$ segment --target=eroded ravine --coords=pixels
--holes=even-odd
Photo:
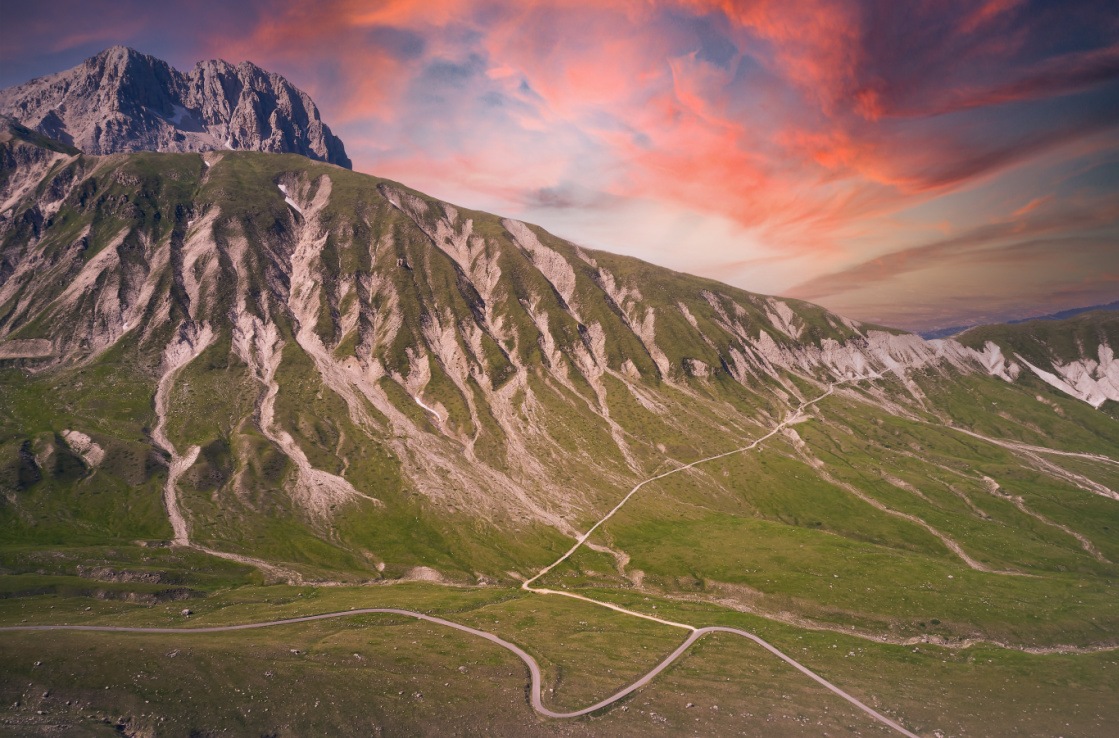
[[[177,481],[194,463],[200,451],[199,446],[191,446],[185,454],[180,454],[167,436],[167,426],[169,397],[177,373],[196,358],[214,339],[213,329],[207,323],[183,323],[178,330],[178,334],[164,350],[161,368],[162,372],[158,382],[154,400],[156,422],[151,432],[154,443],[170,455],[170,464],[164,490],[164,502],[173,531],[174,545],[190,546],[189,527],[179,505]]]
[[[215,334],[208,323],[184,322],[179,328],[176,336],[164,350],[160,376],[154,398],[155,423],[152,430],[152,441],[170,456],[167,478],[164,486],[163,499],[173,531],[173,545],[192,549],[217,557],[254,567],[269,577],[291,583],[302,583],[302,577],[297,573],[256,558],[212,549],[191,541],[189,523],[183,514],[179,499],[178,480],[195,462],[200,452],[200,446],[192,445],[181,455],[167,435],[167,425],[170,393],[179,372],[198,357],[214,340]]]

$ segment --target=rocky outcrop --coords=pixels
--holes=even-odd
[[[955,339],[966,346],[977,348],[982,345],[989,372],[1010,381],[1031,376],[1060,391],[1098,408],[1108,401],[1119,402],[1119,363],[1116,359],[1114,347],[1119,345],[1119,314],[1106,307],[1102,309],[1080,312],[1069,318],[1041,318],[1012,324],[980,326],[959,334]]]
[[[62,437],[70,448],[81,457],[88,467],[97,468],[105,458],[105,450],[88,435],[80,431],[65,429],[62,433]]]
[[[1052,372],[1043,369],[1020,357],[1019,358],[1031,371],[1048,384],[1097,408],[1108,400],[1119,402],[1119,362],[1116,358],[1113,350],[1108,344],[1099,344],[1098,349],[1098,360],[1088,357],[1066,363],[1054,362]]]
[[[758,339],[751,342],[749,348],[767,363],[778,367],[808,372],[823,370],[836,379],[866,378],[885,373],[892,373],[903,377],[909,372],[927,367],[952,368],[966,374],[979,370],[1013,383],[1020,371],[1019,364],[1005,360],[996,344],[988,344],[982,351],[970,348],[950,339],[927,341],[914,334],[899,334],[869,329],[865,334],[841,342],[834,339],[824,339],[818,344],[779,345],[769,334],[762,331]]]
[[[135,151],[192,152],[227,149],[299,154],[348,168],[352,166],[341,142],[322,121],[318,110],[311,98],[282,77],[244,61],[236,66],[221,60],[203,61],[186,75],[158,59],[117,45],[68,70],[0,91],[0,115],[6,115],[51,138],[96,155]]]
[[[67,159],[78,152],[35,133],[7,116],[0,116],[0,217],[4,216],[23,200],[57,162]]]

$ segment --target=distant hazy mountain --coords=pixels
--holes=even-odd
[[[1006,321],[1007,326],[1035,321],[1054,321],[1067,319],[1087,312],[1104,311],[1119,311],[1119,300],[1109,303],[1068,309],[1045,315]],[[928,339],[946,338],[957,335],[971,328],[976,328],[979,324],[970,324],[966,325],[960,325],[920,332],[921,337]]]
[[[959,325],[919,332],[919,335],[926,340],[948,338],[956,335],[973,326],[971,325]]]
[[[341,142],[322,121],[312,99],[281,76],[244,61],[236,66],[220,60],[199,62],[189,74],[180,73],[165,62],[118,45],[104,51],[73,68],[0,91],[0,113],[50,137],[95,155],[135,151],[192,152],[227,149],[299,154],[348,168],[352,165]]]
[[[1064,310],[1050,314],[1039,316],[1007,321],[1007,324],[1013,325],[1036,321],[1059,321],[1074,317],[1085,313],[1101,311],[1119,311],[1119,301],[1115,301],[1110,303],[1105,304],[1073,308]]]

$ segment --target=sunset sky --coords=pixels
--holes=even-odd
[[[113,44],[125,44],[188,71],[200,59],[248,60],[283,75],[312,96],[360,171],[390,177],[445,200],[534,222],[578,243],[630,255],[753,290],[810,299],[852,317],[915,329],[1000,320],[1119,299],[1119,12],[1115,2],[996,0],[757,0],[545,0],[537,2],[455,0],[179,2],[44,0],[0,5],[0,88],[67,68]]]

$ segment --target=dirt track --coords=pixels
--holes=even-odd
[[[58,630],[187,635],[238,631],[371,614],[387,614],[410,617],[455,629],[489,641],[511,652],[523,661],[529,670],[531,685],[530,698],[532,706],[538,713],[551,718],[575,718],[603,709],[646,685],[679,658],[698,640],[709,633],[724,632],[747,638],[783,660],[878,721],[911,738],[918,738],[896,722],[882,715],[808,669],[757,636],[742,630],[724,627],[692,628],[690,634],[681,645],[641,678],[614,694],[590,706],[571,712],[556,712],[544,706],[542,700],[542,675],[538,664],[533,657],[518,646],[493,634],[437,617],[413,611],[390,608],[363,608],[352,610],[244,624],[190,628],[142,627],[87,625],[33,625],[0,627],[0,632],[25,631],[54,631]]]

